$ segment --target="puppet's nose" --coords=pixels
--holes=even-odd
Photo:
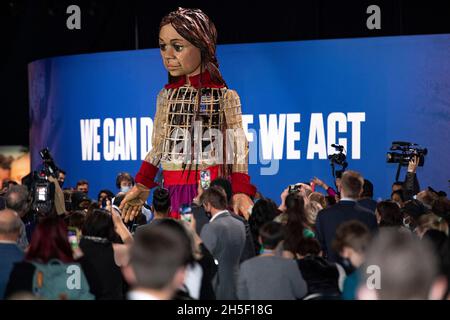
[[[165,51],[163,53],[163,57],[166,59],[170,59],[175,57],[174,54],[174,48],[173,50],[172,46],[167,46]]]

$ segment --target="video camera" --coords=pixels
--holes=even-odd
[[[328,156],[328,159],[333,163],[341,166],[345,169],[348,165],[348,163],[346,161],[346,155],[342,152],[344,151],[344,147],[341,145],[332,144],[331,146],[337,150],[339,152]]]
[[[398,141],[393,141],[390,150],[396,152],[387,152],[387,163],[397,163],[401,166],[408,166],[411,159],[415,156],[417,156],[419,160],[419,166],[424,166],[425,157],[429,151],[425,148],[419,148],[418,144]]]
[[[300,191],[302,187],[300,184],[296,184],[292,185],[289,185],[288,188],[288,192],[289,194],[294,193],[296,193]]]
[[[330,155],[328,157],[332,170],[332,175],[334,179],[339,178],[341,178],[348,165],[347,161],[346,160],[346,155],[344,152],[344,146],[335,144],[330,145],[338,152]],[[340,170],[335,170],[335,165],[341,166],[343,168]]]
[[[57,166],[56,166],[48,148],[44,148],[39,153],[43,161],[43,168],[39,171],[34,171],[22,179],[22,184],[27,185],[31,198],[31,207],[32,211],[40,215],[45,216],[51,213],[54,206],[55,192],[55,186],[53,182],[49,181],[48,177],[53,176],[56,180],[59,170]]]

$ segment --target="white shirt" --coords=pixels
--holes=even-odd
[[[357,200],[352,198],[344,197],[339,200],[341,201],[350,201],[357,202]]]
[[[209,222],[211,223],[212,221],[216,219],[216,217],[217,217],[222,214],[225,213],[229,212],[227,211],[229,210],[224,210],[222,211],[221,211],[217,213],[211,218]]]
[[[203,275],[203,271],[199,263],[196,262],[192,265],[191,263],[186,269],[184,284],[187,288],[191,297],[197,300],[200,299],[200,295],[201,285]]]
[[[128,300],[161,300],[161,299],[155,296],[145,292],[137,290],[133,290],[129,292],[128,293]]]
[[[17,241],[2,240],[0,240],[0,244],[16,244],[17,246]]]

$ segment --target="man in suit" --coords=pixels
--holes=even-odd
[[[17,243],[20,234],[21,222],[19,217],[15,211],[9,209],[0,210],[0,300],[3,299],[4,294],[9,277],[14,264],[15,263],[24,259],[24,253],[19,247]]]
[[[206,211],[211,214],[211,219],[208,224],[204,225],[201,232],[201,238],[204,244],[214,257],[218,264],[218,271],[214,285],[217,299],[222,300],[233,300],[238,298],[236,292],[240,258],[245,246],[245,228],[243,223],[237,219],[233,218],[227,209],[227,200],[226,195],[222,188],[212,186],[203,192],[200,200]]]
[[[369,180],[365,179],[364,178],[363,190],[359,200],[358,199],[358,204],[363,207],[369,210],[375,214],[377,203],[373,198],[373,185]]]
[[[357,201],[363,189],[364,180],[360,174],[354,171],[346,171],[342,176],[341,182],[339,189],[341,195],[341,199],[338,203],[319,212],[316,221],[316,233],[324,254],[330,262],[340,262],[338,254],[332,250],[332,242],[335,237],[338,226],[347,221],[354,220],[358,220],[367,226],[373,233],[377,228],[376,216],[369,210],[359,205]]]
[[[227,197],[228,210],[233,218],[237,219],[243,223],[245,228],[246,235],[245,246],[240,259],[240,263],[256,256],[255,246],[248,221],[243,217],[233,212],[232,202],[232,198],[233,194],[231,182],[227,179],[223,178],[216,178],[211,182],[211,186],[216,186],[222,188],[225,193]],[[200,197],[204,190],[199,190],[199,194],[194,200],[192,206],[192,210],[194,217],[196,221],[196,232],[200,237],[201,231],[205,224],[209,223],[210,217],[205,211],[204,206],[199,205],[200,201]]]

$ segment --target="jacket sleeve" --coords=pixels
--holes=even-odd
[[[414,199],[413,198],[413,196],[420,192],[420,188],[416,173],[412,172],[407,172],[404,184],[403,185],[403,189],[404,193],[405,201]]]
[[[239,300],[248,300],[249,298],[249,294],[247,284],[247,271],[246,264],[244,263],[240,265],[238,277],[237,286],[237,295]]]
[[[209,251],[212,255],[214,257],[216,256],[217,252],[217,237],[218,237],[217,233],[214,229],[214,227],[211,223],[207,223],[202,229],[200,237],[202,240],[205,246]]]

